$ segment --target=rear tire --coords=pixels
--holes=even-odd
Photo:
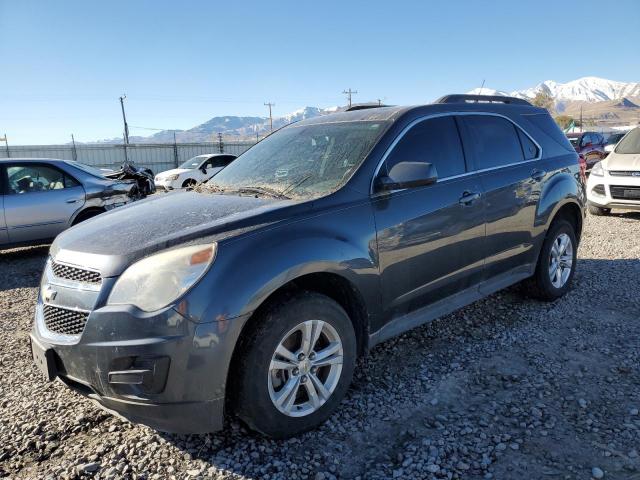
[[[539,256],[535,274],[525,283],[526,289],[531,295],[543,300],[552,301],[564,295],[570,288],[575,272],[577,256],[577,246],[576,233],[572,224],[566,220],[560,219],[553,222],[548,231]]]
[[[232,405],[239,417],[251,428],[273,438],[287,438],[315,428],[322,423],[335,411],[348,389],[352,378],[357,352],[354,328],[347,314],[339,304],[326,296],[310,292],[303,292],[270,307],[256,319],[255,326],[244,339],[236,365],[235,376],[230,382],[233,390]],[[305,344],[305,338],[312,340]]]
[[[196,180],[192,179],[188,179],[183,182],[182,187],[183,188],[187,189],[191,189],[195,187],[197,183]]]
[[[588,204],[588,209],[589,213],[595,216],[605,216],[610,214],[612,209],[599,207],[591,204]]]

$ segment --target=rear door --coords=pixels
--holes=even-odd
[[[433,163],[439,176],[436,183],[428,186],[373,195],[373,206],[377,231],[379,259],[381,274],[382,306],[388,319],[402,315],[479,283],[482,278],[485,230],[482,192],[480,183],[476,176],[468,173],[456,121],[452,115],[423,120],[413,126],[397,141],[380,168],[381,174],[387,173],[392,166],[401,161]]]
[[[54,237],[69,226],[73,215],[85,202],[85,192],[81,185],[72,177],[53,165],[28,162],[22,163],[6,163],[7,187],[4,202],[5,218],[10,242],[24,242],[49,239]]]
[[[5,218],[4,209],[5,185],[5,174],[4,165],[0,164],[0,245],[8,243],[8,236]]]
[[[214,176],[218,173],[230,163],[235,158],[228,155],[220,155],[211,158],[209,162],[211,163],[211,167],[207,169],[207,178],[210,178]]]
[[[536,259],[532,234],[542,183],[548,173],[539,167],[541,153],[540,148],[523,130],[505,117],[487,114],[461,116],[464,150],[469,152],[473,165],[473,170],[478,172],[478,178],[482,185],[485,197],[486,233],[486,249],[485,274],[487,279],[494,278],[502,274],[507,275],[515,269],[527,270],[523,265],[529,266]]]

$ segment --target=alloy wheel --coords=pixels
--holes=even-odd
[[[568,280],[571,274],[573,263],[573,245],[570,237],[565,233],[561,233],[554,241],[550,252],[549,261],[549,277],[553,286],[558,289],[563,287]]]
[[[276,348],[269,366],[268,383],[270,397],[275,407],[283,414],[293,417],[301,417],[314,413],[327,401],[338,385],[343,365],[343,347],[341,339],[334,327],[327,322],[319,320],[310,320],[301,323],[286,333]]]

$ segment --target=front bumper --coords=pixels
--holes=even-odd
[[[31,339],[53,359],[53,375],[74,390],[90,398],[106,409],[132,421],[142,423],[158,430],[175,433],[202,433],[220,430],[223,424],[227,372],[239,330],[243,322],[241,318],[202,324],[193,323],[172,307],[150,315],[130,306],[105,306],[89,313],[83,332],[76,337],[61,335],[49,331],[45,323],[42,303],[39,299]]]
[[[626,186],[630,190],[640,189],[640,177],[628,176],[611,176],[608,171],[605,171],[605,176],[600,176],[590,175],[587,182],[587,199],[590,204],[603,208],[611,208],[635,210],[640,210],[640,198],[624,198],[623,192]]]
[[[162,189],[166,191],[170,191],[181,187],[177,184],[179,180],[174,180],[160,179],[156,178],[155,181],[156,188]]]

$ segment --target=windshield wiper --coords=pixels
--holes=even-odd
[[[246,186],[244,187],[240,187],[234,191],[241,193],[246,193],[267,195],[275,198],[286,199],[291,199],[282,192],[272,189],[268,187],[250,186]]]

